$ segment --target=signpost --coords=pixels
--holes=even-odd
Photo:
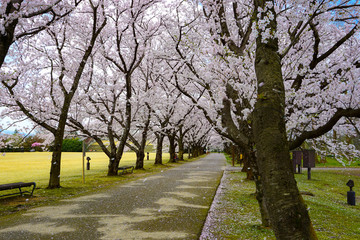
[[[86,153],[85,140],[83,140],[82,145],[82,181],[84,185],[85,182],[85,157]]]
[[[350,191],[347,192],[347,203],[350,205],[355,206],[356,199],[355,197],[355,193],[352,189],[354,186],[354,182],[353,180],[349,180],[346,185],[349,187],[350,187]]]
[[[311,168],[315,167],[315,163],[316,155],[315,150],[303,150],[303,167],[308,168],[308,180],[311,180]]]
[[[298,168],[298,173],[301,173],[301,167],[302,155],[302,151],[296,150],[294,151],[292,151],[292,157],[293,161],[294,173],[296,173],[296,165]]]
[[[85,158],[87,149],[91,144],[91,143],[95,141],[93,139],[88,137],[88,138],[83,139],[82,146],[82,179],[83,185],[85,182]],[[88,170],[90,169],[90,165],[89,160],[90,162],[90,157],[87,158],[88,162]]]

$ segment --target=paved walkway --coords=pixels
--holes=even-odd
[[[222,154],[210,154],[204,158],[194,162],[184,164],[180,166],[149,177],[118,186],[95,194],[61,201],[55,206],[49,206],[32,209],[21,215],[12,216],[5,222],[0,223],[0,239],[72,239],[188,239],[198,239],[221,177],[226,160]]]

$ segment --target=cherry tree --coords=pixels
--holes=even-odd
[[[159,26],[159,21],[150,14],[156,10],[156,5],[157,1],[134,1],[107,1],[105,7],[110,20],[101,36],[101,48],[98,54],[94,60],[94,64],[88,84],[84,86],[79,97],[79,102],[78,115],[71,116],[69,124],[72,128],[80,131],[87,136],[93,138],[97,142],[104,152],[109,157],[108,176],[117,175],[117,170],[125,148],[129,135],[134,116],[133,106],[139,106],[138,99],[134,94],[134,79],[141,76],[139,68],[148,51],[148,45],[158,30]]]
[[[213,129],[212,128],[211,124],[204,118],[200,115],[198,115],[197,118],[194,115],[193,123],[194,123],[187,133],[187,137],[186,142],[188,146],[191,150],[191,153],[192,157],[197,157],[203,154],[211,140],[212,134],[210,134]]]
[[[310,2],[298,1],[290,5],[281,2],[267,1],[255,1],[256,21],[257,27],[256,46],[255,69],[257,81],[257,101],[254,108],[253,127],[258,169],[262,178],[263,190],[267,209],[269,213],[271,225],[278,239],[285,239],[289,237],[296,239],[313,239],[317,238],[302,199],[296,187],[296,183],[291,172],[291,162],[289,158],[289,148],[294,147],[290,141],[289,145],[285,124],[285,87],[283,77],[283,69],[292,62],[287,62],[286,56],[291,49],[295,49],[302,40],[306,41],[307,35],[305,29],[310,28],[315,40],[313,44],[312,53],[308,58],[305,54],[296,59],[303,61],[310,59],[309,68],[305,67],[305,71],[299,66],[297,75],[306,75],[310,78],[314,78],[307,70],[312,68],[317,71],[315,78],[321,78],[321,68],[317,68],[318,63],[324,59],[331,59],[333,53],[349,38],[357,28],[357,21],[351,19],[358,18],[359,5],[350,1],[340,2],[336,4],[330,1]],[[320,39],[319,31],[314,29],[314,23],[318,21],[331,27],[333,21],[340,21],[335,17],[338,10],[352,8],[347,17],[351,21],[342,23],[352,25],[350,31],[348,26],[335,26],[342,33],[335,36],[332,41],[327,40],[321,53],[319,49]],[[357,109],[344,109],[336,109],[335,114],[323,121],[314,131],[310,131],[313,135],[303,136],[310,133],[306,130],[300,135],[305,139],[315,137],[315,132],[324,127],[333,124],[328,130],[337,123],[340,118],[337,114],[346,117],[356,117]],[[296,24],[288,24],[294,28],[281,28],[282,24],[286,25],[285,19],[294,19]],[[302,81],[303,77],[294,80],[292,88],[296,89],[297,83]],[[299,13],[302,9],[306,9],[300,18]],[[288,42],[282,46],[279,43]],[[302,97],[308,97],[311,92]],[[292,227],[283,227],[285,224]],[[290,36],[286,40],[285,36]]]
[[[198,15],[186,20],[178,21],[176,34],[172,34],[180,61],[184,63],[193,74],[193,79],[190,84],[189,77],[176,83],[183,93],[193,100],[204,113],[206,117],[220,133],[232,140],[253,158],[256,183],[263,195],[271,224],[278,238],[282,239],[287,237],[312,239],[316,238],[307,212],[293,178],[288,150],[300,146],[305,140],[321,136],[338,124],[346,131],[346,122],[356,126],[356,121],[352,117],[358,117],[356,88],[358,77],[357,73],[358,61],[357,56],[346,61],[343,68],[335,59],[336,52],[345,53],[346,44],[355,41],[359,6],[356,1],[346,1],[334,3],[330,1],[309,2],[305,1],[296,1],[289,3],[282,1],[245,1],[240,3],[231,1],[204,1],[202,5],[207,26],[203,24]],[[321,109],[314,108],[314,104],[319,104],[314,89],[323,90],[331,87],[330,80],[339,75],[333,86],[346,85],[350,88],[340,88],[338,94],[341,99],[336,99],[333,91],[323,92],[336,108],[330,108],[328,103]],[[191,91],[197,87],[200,91],[207,91],[204,97],[214,100],[214,109],[205,108],[194,99]],[[307,119],[303,124],[290,117],[285,119],[285,106],[287,106],[287,116],[308,109]],[[211,68],[214,63],[214,70],[206,75],[200,65],[193,59],[201,60],[199,49],[209,57],[203,65]],[[313,83],[301,95],[299,86],[307,82]],[[199,36],[209,44],[210,48],[199,45]],[[283,76],[289,73],[288,83],[284,84]],[[222,96],[214,90],[210,91],[212,86],[221,90]],[[198,34],[204,27],[210,34]],[[225,72],[222,76],[218,72],[215,76],[217,68]],[[332,66],[335,71],[328,73],[328,66]],[[285,128],[285,123],[298,129]],[[326,27],[320,27],[318,22],[325,23]],[[289,95],[285,103],[285,92]],[[323,62],[326,71],[320,67]],[[343,102],[347,98],[353,102]],[[295,221],[303,222],[297,226]],[[341,121],[345,116],[348,121]],[[260,182],[256,175],[262,177]],[[210,79],[218,79],[216,83]],[[193,34],[188,34],[192,28]],[[226,69],[236,69],[230,72]],[[296,211],[298,218],[294,218]],[[293,99],[302,99],[297,102]]]
[[[181,117],[178,116],[181,111],[182,106],[180,102],[182,102],[180,98],[181,94],[177,90],[169,81],[171,77],[171,69],[169,69],[168,65],[162,56],[157,56],[156,64],[158,68],[156,71],[158,73],[156,77],[152,79],[152,83],[153,87],[152,92],[153,96],[152,100],[149,104],[153,115],[151,128],[156,138],[156,151],[155,164],[163,164],[162,159],[163,145],[165,136],[170,136],[169,146],[171,155],[170,160],[174,159],[175,151],[176,123]]]
[[[43,2],[45,1],[34,1],[12,0],[0,2],[0,68],[1,68],[9,51],[11,52],[11,46],[15,43],[21,41],[26,38],[31,37],[44,30],[49,26],[50,26],[63,17],[67,16],[82,0],[68,1],[62,1],[58,0]],[[11,123],[9,124],[2,122],[0,133],[18,123],[22,123],[25,118],[19,118],[17,119],[11,119]],[[11,53],[8,59],[15,56]],[[1,133],[0,138],[5,138],[5,136]],[[23,131],[28,131],[26,126]],[[4,72],[0,73],[4,75]],[[1,78],[6,76],[0,76]]]
[[[176,140],[180,138],[183,139],[185,133],[183,129],[184,123],[187,119],[190,112],[192,111],[193,107],[189,106],[181,97],[181,95],[178,91],[173,85],[169,84],[168,80],[162,79],[158,84],[158,90],[157,99],[158,101],[151,104],[154,115],[153,130],[157,140],[156,156],[155,160],[155,164],[162,164],[162,155],[164,138],[167,137],[169,148],[170,157],[169,162],[176,162],[175,155],[176,144]],[[180,146],[179,153],[183,146],[182,142],[180,142],[179,148]],[[178,134],[183,134],[179,136]]]
[[[59,0],[52,0],[47,2],[35,0],[31,1],[17,0],[5,0],[0,3],[0,69],[3,64],[5,59],[12,44],[22,38],[33,36],[43,30],[71,12],[76,6],[80,4],[82,0],[67,0],[63,1]]]
[[[155,164],[162,164],[162,155],[164,138],[167,137],[168,139],[170,158],[170,162],[176,161],[175,156],[176,143],[178,145],[179,153],[179,160],[183,160],[184,144],[184,139],[186,134],[192,126],[191,121],[191,117],[194,107],[187,99],[182,97],[180,92],[163,75],[160,75],[156,82],[154,94],[156,94],[156,99],[154,98],[150,105],[154,116],[152,122],[152,130],[156,138],[157,143]]]
[[[154,72],[154,62],[151,54],[149,52],[147,58],[146,56],[139,68],[139,76],[135,78],[133,84],[135,93],[134,94],[134,115],[132,123],[133,124],[132,129],[134,130],[129,132],[129,139],[131,143],[128,142],[127,145],[131,150],[135,152],[137,157],[135,169],[144,169],[145,148],[148,140],[148,137],[151,133],[151,119],[153,111],[151,107],[152,101],[155,97],[154,93],[155,93],[153,84],[154,80],[157,76]]]
[[[1,82],[4,88],[1,88],[2,96],[7,96],[2,99],[2,104],[7,107],[8,111],[14,115],[20,113],[24,115],[35,123],[41,126],[53,134],[54,138],[49,184],[48,188],[56,188],[60,187],[61,148],[67,119],[72,99],[76,93],[88,60],[95,45],[97,37],[106,24],[106,20],[103,13],[104,9],[101,1],[97,3],[90,0],[82,3],[77,9],[67,16],[58,21],[34,37],[22,42],[16,49],[10,49],[14,52],[21,53],[20,56],[12,55],[16,61],[12,61],[7,64],[6,68],[2,67],[4,77]],[[73,22],[78,22],[74,27]],[[87,19],[91,19],[90,23]]]

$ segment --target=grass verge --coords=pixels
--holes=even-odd
[[[329,170],[323,171],[314,169],[312,172],[312,180],[307,180],[307,173],[297,174],[295,176],[300,191],[314,194],[312,195],[302,195],[308,207],[311,219],[319,239],[332,239],[353,240],[360,239],[360,206],[353,206],[347,205],[346,193],[350,189],[346,186],[346,182],[350,179],[354,180],[355,184],[354,190],[356,191],[356,183],[360,183],[360,168],[348,169],[342,170]],[[213,235],[219,239],[276,239],[271,230],[261,227],[259,208],[254,194],[255,190],[255,186],[254,182],[246,180],[246,173],[227,171],[225,181],[224,189],[219,199],[218,211],[219,215],[218,225],[214,227]],[[360,198],[356,197],[357,204],[360,204]],[[228,166],[232,162],[228,160]]]

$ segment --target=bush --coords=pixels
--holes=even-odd
[[[28,152],[32,149],[28,148],[20,147],[14,147],[8,146],[4,148],[0,148],[0,152]]]
[[[62,152],[82,152],[82,141],[78,138],[75,138],[71,139],[64,139],[63,142],[62,148]]]

